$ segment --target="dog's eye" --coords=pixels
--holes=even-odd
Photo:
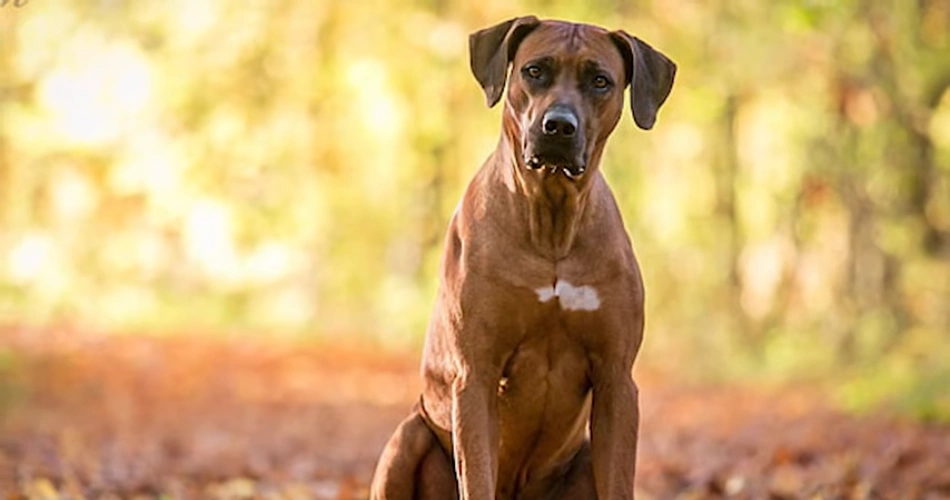
[[[601,90],[605,90],[610,87],[611,83],[609,79],[605,76],[601,75],[597,75],[593,80],[593,85],[595,89]]]
[[[543,74],[543,70],[539,66],[535,65],[529,65],[524,70],[524,74],[529,77],[533,79],[540,79]]]

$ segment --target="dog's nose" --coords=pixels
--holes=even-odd
[[[578,122],[576,114],[568,108],[563,106],[553,106],[544,113],[542,120],[542,129],[545,135],[553,136],[572,137],[577,130]]]

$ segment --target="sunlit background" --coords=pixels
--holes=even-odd
[[[590,2],[504,1],[251,1],[79,2],[32,0],[21,7],[0,7],[0,322],[18,325],[71,325],[120,334],[229,334],[315,338],[328,342],[365,341],[403,350],[419,345],[434,297],[444,227],[465,184],[497,141],[500,110],[488,108],[468,68],[467,34],[524,12],[588,22],[634,32],[680,65],[674,89],[652,132],[639,131],[627,114],[610,142],[603,169],[617,196],[645,274],[648,297],[647,335],[640,365],[697,378],[836,379],[841,402],[856,408],[893,398],[900,407],[921,415],[950,414],[950,60],[950,1],[710,1],[687,0]]]

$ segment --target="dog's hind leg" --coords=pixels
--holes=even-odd
[[[418,411],[414,411],[411,415],[401,422],[385,447],[376,468],[370,490],[370,500],[449,500],[457,498],[457,484],[453,467],[448,455],[440,445],[437,439]]]
[[[417,477],[418,479],[415,500],[458,500],[458,486],[452,458],[435,440],[434,443],[421,462]]]

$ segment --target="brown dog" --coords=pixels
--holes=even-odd
[[[638,127],[649,129],[671,89],[676,65],[645,43],[621,31],[610,32],[594,26],[521,17],[470,35],[471,67],[491,107],[499,101],[512,68],[499,144],[469,185],[449,224],[437,301],[427,333],[422,364],[424,391],[413,413],[401,423],[381,455],[370,494],[376,500],[425,499],[630,499],[633,493],[639,413],[637,388],[630,372],[642,338],[644,293],[640,272],[613,195],[598,168],[607,139],[622,115],[624,86],[631,86],[631,108]]]

